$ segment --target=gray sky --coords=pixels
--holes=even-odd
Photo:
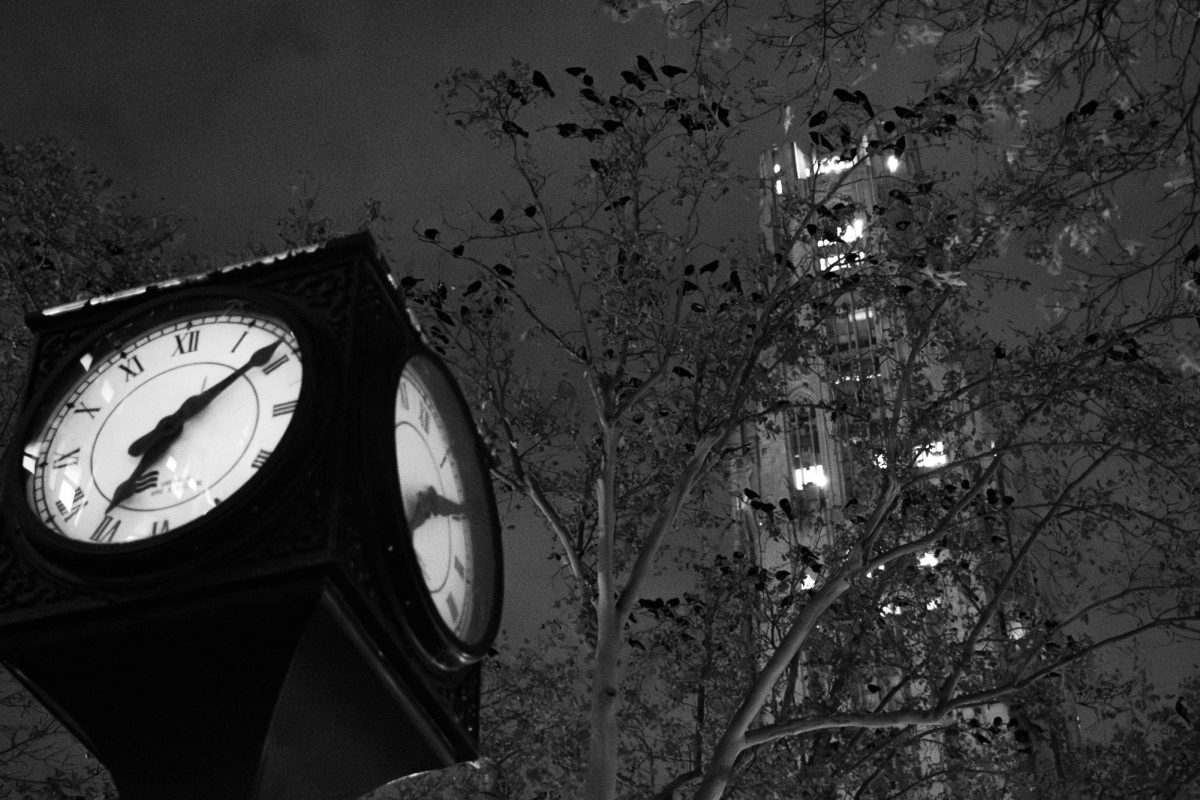
[[[300,170],[321,186],[321,204],[341,222],[351,225],[364,198],[381,199],[401,235],[415,218],[461,207],[487,178],[493,156],[479,140],[460,137],[439,118],[434,84],[456,66],[503,67],[515,56],[532,63],[554,80],[567,65],[582,64],[596,69],[670,47],[660,18],[648,14],[633,24],[614,25],[591,0],[461,0],[439,3],[297,0],[248,3],[243,0],[123,0],[87,3],[50,0],[34,3],[3,3],[0,17],[0,139],[12,142],[50,134],[80,145],[84,153],[123,188],[137,190],[151,207],[176,208],[190,221],[188,248],[215,257],[243,254],[247,242],[269,240]]]

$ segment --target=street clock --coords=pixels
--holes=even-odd
[[[486,459],[468,406],[448,369],[424,343],[369,236],[357,235],[300,251],[56,309],[30,317],[36,337],[23,414],[6,464],[0,563],[0,655],[110,768],[125,800],[159,797],[356,797],[386,779],[475,757],[479,664],[497,631],[502,579],[498,522]],[[228,766],[203,779],[184,767],[205,756]]]

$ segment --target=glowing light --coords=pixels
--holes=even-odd
[[[847,243],[856,241],[862,238],[865,228],[866,221],[865,217],[860,215],[855,217],[851,223],[841,230],[839,234],[842,241]]]
[[[795,489],[802,490],[810,483],[820,488],[825,488],[829,482],[828,477],[822,465],[818,464],[813,466],[797,468],[794,473]]]
[[[943,442],[937,441],[932,443],[929,447],[917,455],[915,465],[920,468],[932,468],[942,466],[948,463],[948,458],[945,453]]]
[[[811,177],[811,171],[808,164],[808,161],[800,149],[799,145],[794,142],[792,144],[794,161],[796,174],[797,179],[806,179]]]
[[[80,357],[79,362],[85,372],[88,370],[93,362],[93,358],[90,353],[86,353]]]
[[[847,171],[855,165],[855,160],[848,160],[830,156],[832,157],[822,159],[818,158],[815,163],[815,171],[818,173],[835,174]]]
[[[69,508],[73,505],[73,500],[76,489],[75,485],[69,481],[64,479],[60,484],[58,496],[58,502],[63,506]]]
[[[902,608],[896,604],[889,603],[881,606],[881,615],[900,615],[902,612]]]
[[[783,194],[783,180],[775,180],[775,191],[778,196]]]
[[[940,560],[934,552],[927,552],[918,559],[918,564],[919,566],[928,568],[936,566]]]
[[[70,482],[78,486],[82,485],[82,472],[79,465],[73,465],[66,467],[63,471],[63,479]]]
[[[856,382],[874,380],[880,377],[880,373],[851,373],[838,376],[833,382],[836,385],[847,382]],[[878,466],[882,467],[886,466],[886,461],[883,455],[877,455],[875,461]]]
[[[24,448],[22,459],[23,468],[30,473],[34,472],[38,458],[44,451],[48,449],[48,444],[44,442],[32,442]]]
[[[940,607],[941,603],[941,598],[931,598],[926,604],[926,609],[929,611],[933,611]]]
[[[820,271],[836,271],[844,268],[846,264],[843,256],[839,254],[827,256],[819,256],[817,260]]]
[[[815,576],[810,572],[806,572],[799,586],[801,591],[806,591],[811,589],[815,586],[816,582]]]
[[[900,170],[901,164],[900,159],[894,154],[887,155],[886,164],[887,168],[891,173],[895,173]]]

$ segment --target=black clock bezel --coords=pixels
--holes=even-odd
[[[266,290],[229,286],[186,288],[135,304],[74,346],[34,391],[22,414],[6,472],[6,504],[17,522],[19,543],[42,555],[41,562],[58,568],[57,577],[94,583],[107,577],[123,581],[139,574],[150,579],[182,563],[194,564],[197,556],[225,552],[238,543],[230,531],[239,527],[222,524],[234,516],[253,514],[253,498],[265,487],[279,485],[279,468],[303,455],[302,438],[318,418],[314,401],[326,381],[321,354],[325,347],[318,325],[287,299]],[[245,311],[279,319],[295,337],[304,371],[295,412],[278,446],[255,475],[209,512],[165,534],[129,542],[99,544],[69,538],[45,523],[26,500],[26,485],[33,476],[22,467],[23,443],[44,427],[66,393],[86,374],[80,359],[91,353],[93,364],[147,332],[193,314],[206,311],[214,313]]]
[[[385,604],[431,664],[443,672],[456,673],[477,663],[486,656],[499,628],[503,586],[503,567],[499,520],[486,452],[468,405],[453,375],[437,355],[422,345],[407,350],[394,360],[385,380],[381,382],[379,396],[387,399],[387,429],[379,431],[391,445],[378,448],[386,454],[379,459],[392,491],[386,493],[386,515],[396,521],[385,541],[380,542],[379,563],[383,566]],[[483,622],[470,639],[462,639],[443,621],[421,574],[401,495],[399,455],[394,445],[395,422],[392,413],[400,380],[414,359],[421,359],[440,377],[448,394],[443,400],[454,404],[470,436],[470,460],[462,465],[464,483],[471,487],[486,519],[479,529],[471,528],[474,565],[490,569],[490,574],[472,584],[472,613],[485,615]]]

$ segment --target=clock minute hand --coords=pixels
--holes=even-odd
[[[128,449],[128,454],[135,457],[149,451],[160,438],[166,437],[173,440],[179,433],[171,433],[175,428],[201,411],[218,395],[230,386],[250,369],[266,365],[282,340],[277,340],[252,353],[247,362],[213,386],[186,399],[176,411],[162,418],[151,431],[135,440]]]

